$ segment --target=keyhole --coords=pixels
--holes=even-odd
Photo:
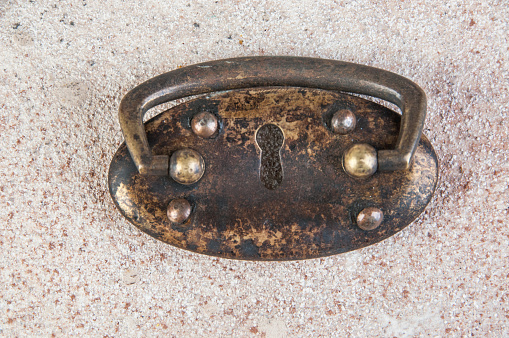
[[[280,155],[280,150],[284,141],[284,136],[281,128],[273,124],[265,124],[257,132],[256,137],[256,141],[261,151],[260,174],[260,178],[265,187],[272,190],[277,188],[281,183],[283,179],[283,170]]]

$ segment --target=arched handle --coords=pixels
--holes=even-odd
[[[268,86],[289,86],[314,88],[355,93],[377,97],[395,104],[402,110],[400,130],[395,149],[378,151],[378,170],[385,171],[403,170],[408,168],[421,136],[426,114],[426,97],[422,89],[411,81],[394,73],[367,66],[332,60],[297,57],[262,57],[258,56],[227,59],[198,64],[174,70],[150,79],[128,92],[121,101],[119,111],[119,121],[128,149],[135,164],[141,174],[168,175],[169,155],[153,155],[148,143],[143,123],[143,117],[147,110],[159,104],[185,97],[211,92],[235,89]]]

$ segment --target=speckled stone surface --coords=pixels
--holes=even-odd
[[[168,1],[80,1],[0,0],[0,336],[131,336],[220,337],[417,336],[509,336],[509,161],[509,8],[506,1],[434,1]],[[429,111],[425,129],[441,161],[440,183],[434,199],[420,218],[399,234],[383,242],[361,250],[323,259],[278,263],[232,261],[193,254],[163,244],[136,230],[117,212],[107,192],[106,178],[109,162],[122,138],[116,116],[122,95],[141,82],[176,67],[214,59],[249,55],[296,55],[337,59],[380,67],[404,75],[422,86],[428,96]]]

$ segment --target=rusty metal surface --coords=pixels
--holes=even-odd
[[[146,124],[148,142],[154,154],[168,156],[178,149],[189,148],[199,151],[206,164],[205,173],[199,182],[188,186],[178,184],[169,177],[144,175],[139,173],[125,145],[121,145],[111,163],[109,175],[109,190],[120,212],[132,223],[147,234],[172,245],[199,253],[229,258],[255,260],[285,260],[313,258],[346,252],[376,243],[396,233],[411,223],[424,209],[432,197],[437,180],[437,158],[426,136],[422,136],[409,170],[377,173],[366,179],[355,179],[344,172],[341,155],[353,144],[368,143],[378,149],[389,149],[397,143],[400,115],[386,108],[358,97],[325,90],[282,87],[230,91],[196,99],[177,106],[155,117]],[[190,124],[193,115],[207,110],[218,117],[219,132],[209,140],[193,134]],[[357,117],[356,129],[346,135],[334,134],[329,127],[332,114],[341,109],[351,110]],[[192,214],[184,224],[172,224],[167,217],[167,203],[176,198],[185,198],[192,203]],[[364,231],[355,224],[358,213],[369,207],[379,208],[384,212],[382,224],[374,230]],[[258,145],[263,139],[274,144]],[[268,164],[262,165],[265,151]]]

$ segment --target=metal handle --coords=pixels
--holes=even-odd
[[[378,170],[389,171],[408,169],[421,136],[426,114],[426,96],[422,89],[411,81],[394,73],[367,66],[332,60],[297,57],[259,57],[259,56],[227,59],[198,64],[174,70],[150,79],[128,92],[121,101],[119,111],[119,121],[128,149],[135,164],[141,174],[168,175],[169,155],[153,155],[148,143],[143,123],[143,117],[147,110],[161,103],[189,96],[211,92],[244,88],[268,86],[291,86],[315,88],[356,93],[377,97],[395,104],[402,110],[400,130],[395,149],[378,151]]]

